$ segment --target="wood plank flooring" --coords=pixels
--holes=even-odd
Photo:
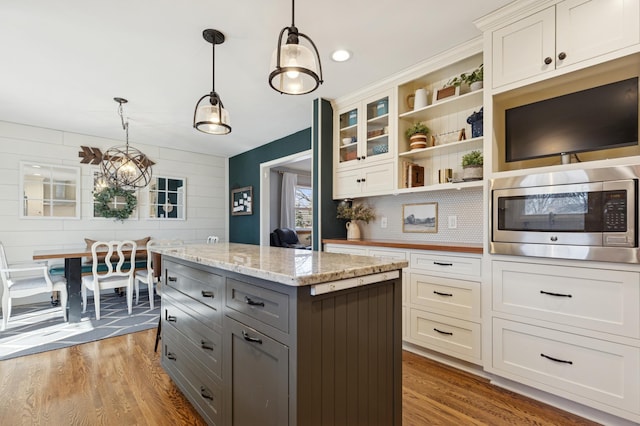
[[[58,350],[0,362],[0,424],[5,425],[205,425],[205,423],[161,368],[159,354],[154,354],[155,329],[149,330]],[[584,419],[491,385],[483,379],[407,352],[403,353],[403,424],[408,426],[419,425],[597,425]]]

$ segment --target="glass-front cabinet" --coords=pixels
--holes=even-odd
[[[336,166],[340,168],[353,166],[358,167],[368,163],[391,158],[394,154],[394,143],[390,110],[393,106],[390,92],[375,95],[363,101],[341,109],[338,113],[338,134],[335,142],[336,146],[337,158]]]

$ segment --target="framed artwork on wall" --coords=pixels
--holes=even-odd
[[[431,203],[409,204],[403,204],[403,212],[402,216],[403,220],[403,233],[437,233],[438,216],[437,213],[437,205],[436,201]]]
[[[231,214],[235,216],[236,215],[253,215],[252,204],[252,186],[243,187],[231,190]]]

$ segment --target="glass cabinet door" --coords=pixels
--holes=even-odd
[[[339,124],[340,128],[339,133],[340,138],[339,157],[339,162],[341,163],[354,161],[358,159],[358,109],[355,108],[343,113],[339,115]]]
[[[367,119],[366,124],[366,157],[372,157],[389,153],[389,98],[390,97],[386,96],[367,103],[366,108]]]

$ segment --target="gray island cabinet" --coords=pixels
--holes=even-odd
[[[257,425],[401,425],[402,388],[401,365],[401,270],[408,262],[399,260],[229,243],[153,249],[162,254],[162,366],[207,422],[212,425],[252,426]]]

